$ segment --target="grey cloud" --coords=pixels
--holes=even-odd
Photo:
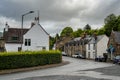
[[[25,20],[27,21],[31,20],[30,21],[36,16],[37,16],[37,12],[39,9],[40,21],[41,23],[48,22],[50,22],[47,24],[42,25],[48,27],[45,27],[49,33],[55,32],[57,31],[61,32],[59,31],[64,27],[68,25],[72,25],[72,26],[76,25],[80,25],[81,27],[85,27],[83,26],[84,24],[86,25],[87,23],[93,25],[103,25],[104,18],[108,15],[112,13],[119,15],[120,11],[120,0],[0,0],[0,16],[5,16],[5,17],[14,19],[15,21],[20,23],[21,21],[21,15],[31,10],[34,10],[35,12],[35,13],[28,16],[26,16]],[[76,19],[77,22],[71,22],[72,19]],[[54,24],[55,25],[50,25],[51,23],[52,21]],[[54,29],[53,29],[49,27],[54,27]],[[0,24],[2,24],[1,22]],[[81,22],[78,22],[79,21]],[[57,27],[59,28],[56,28]]]
[[[98,24],[104,21],[104,18],[108,16],[108,15],[112,13],[117,14],[119,14],[120,12],[119,13],[120,9],[120,0],[99,0],[99,2],[95,7],[94,5],[94,9],[93,9],[89,12],[90,11],[86,11],[82,16],[80,16],[83,20],[89,22],[87,23],[91,23],[94,24],[92,23],[96,24],[94,23]]]
[[[40,16],[42,20],[47,20],[60,21],[64,20],[64,21],[72,18],[73,17],[77,17],[79,10],[85,9],[84,8],[84,6],[79,7],[74,9],[66,9],[66,8],[65,4],[66,5],[64,0],[36,0],[32,1],[32,0],[29,2],[29,0],[26,0],[24,3],[23,0],[16,2],[18,1],[12,0],[13,1],[7,0],[3,0],[0,4],[1,6],[2,4],[1,12],[0,14],[7,17],[12,17],[18,20],[19,20],[21,15],[25,12],[29,11],[30,10],[35,10],[35,11],[39,10],[40,12]],[[67,1],[69,0],[65,0]],[[3,4],[5,5],[2,5]]]

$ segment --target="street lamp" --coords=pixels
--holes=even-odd
[[[21,49],[22,51],[22,47],[23,37],[23,22],[24,16],[29,14],[34,13],[34,11],[30,11],[22,15],[22,19],[21,28]]]

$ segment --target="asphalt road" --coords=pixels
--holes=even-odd
[[[0,80],[120,80],[120,74],[119,69],[120,71],[120,66],[110,63],[98,62],[97,62],[90,60],[78,59],[67,57],[63,57],[64,62],[65,61],[69,61],[71,63],[69,64],[57,67],[50,68],[37,70],[25,72],[14,73],[10,74],[0,75]]]

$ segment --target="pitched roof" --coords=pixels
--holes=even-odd
[[[22,37],[23,39],[23,35],[29,31],[32,27],[28,29],[14,28],[9,28],[9,26],[10,25],[6,24],[8,30],[6,32],[6,28],[5,27],[3,37],[6,43],[19,43],[23,42]],[[37,25],[36,24],[40,26],[43,31],[48,35],[49,35],[44,29],[38,22],[39,21],[35,21],[34,25],[31,26]]]
[[[120,44],[120,32],[115,31],[111,31],[114,33],[115,41]]]
[[[46,34],[49,35],[41,25],[39,23],[39,25]]]
[[[78,41],[82,38],[80,37],[76,37],[78,38],[74,38],[74,41]]]
[[[96,41],[95,39],[92,35],[90,42],[89,40],[89,44],[91,44],[99,42],[105,35],[101,35],[97,36],[97,37]]]
[[[83,37],[78,37],[73,39],[67,42],[71,44],[77,43],[84,44],[82,43],[87,44],[90,40],[91,39],[89,35],[85,36],[87,37],[81,38]]]
[[[98,42],[106,35],[100,35],[98,36],[97,37],[97,42]]]
[[[26,29],[16,28],[8,28],[8,31],[3,30],[5,31],[4,32],[3,37],[6,43],[21,43],[22,41],[22,36],[30,29]],[[21,31],[22,31],[22,32],[21,33]]]

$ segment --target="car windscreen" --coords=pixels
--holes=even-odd
[[[120,56],[116,56],[115,59],[120,59]]]

